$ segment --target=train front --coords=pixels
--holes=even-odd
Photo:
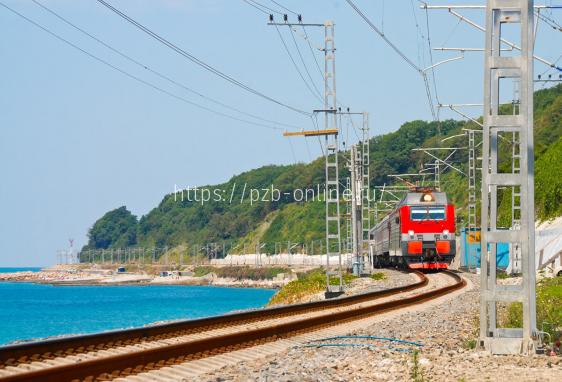
[[[456,253],[455,230],[455,213],[454,206],[449,203],[445,193],[432,190],[425,190],[420,192],[412,192],[408,193],[400,210],[401,234],[401,247],[403,260],[410,269],[447,269],[454,258]]]

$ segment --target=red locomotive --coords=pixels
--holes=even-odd
[[[411,269],[447,269],[454,258],[456,253],[455,232],[455,210],[453,205],[449,203],[445,193],[429,189],[418,188],[407,193],[395,209],[370,231],[371,253],[373,264],[378,267],[391,265],[396,266],[405,266]]]

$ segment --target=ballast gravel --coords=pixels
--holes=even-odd
[[[474,284],[473,288],[443,302],[417,311],[405,312],[348,334],[355,336],[374,336],[422,343],[422,348],[399,342],[353,338],[345,338],[324,342],[324,344],[338,344],[342,346],[298,347],[258,360],[243,362],[196,378],[200,381],[270,382],[309,381],[411,381],[507,381],[511,382],[528,381],[562,381],[562,358],[558,356],[537,355],[533,356],[493,356],[484,351],[469,348],[472,341],[477,338],[476,328],[479,302],[478,275],[462,274]],[[414,360],[413,349],[418,349],[417,363]],[[389,277],[395,271],[385,271]],[[415,372],[419,377],[414,379]]]

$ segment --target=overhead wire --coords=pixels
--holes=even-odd
[[[293,145],[291,137],[288,137],[288,140],[292,154],[293,160],[296,165],[297,161]]]
[[[417,39],[418,59],[420,69],[426,66],[426,60],[423,46],[426,39],[422,31],[417,18],[416,11],[413,0],[410,1],[414,23],[419,39]],[[423,69],[421,74],[423,78],[424,84],[426,90],[426,94],[431,111],[433,120],[439,123],[439,109],[436,110],[435,105],[433,101],[433,96],[431,92],[431,87],[427,73],[427,69]],[[432,75],[434,86],[435,84],[435,72],[435,68],[432,61],[431,66]],[[438,130],[440,131],[440,126],[438,126]],[[423,2],[420,0],[418,0],[418,2]],[[430,56],[431,54],[431,47],[430,49]]]
[[[302,81],[313,96],[321,102],[319,103],[323,103],[322,96],[315,83],[305,62],[297,42],[294,36],[292,27],[289,26],[292,39],[303,67],[310,81],[311,87],[304,77],[288,47],[277,25],[274,25],[285,51]],[[282,13],[253,0],[248,1],[244,0],[244,2],[252,6],[256,9],[265,14],[268,14],[267,10],[281,15]],[[305,28],[306,27],[302,26],[305,36],[304,38],[309,46],[317,67],[319,70],[319,65],[314,53]],[[271,1],[276,5],[297,16],[297,13],[287,8],[281,4],[275,1]],[[312,158],[309,147],[307,137],[305,137],[305,144],[310,160]],[[318,123],[311,114],[311,121],[316,130],[319,130]],[[292,142],[289,136],[289,141],[295,162],[296,164],[296,159]],[[318,136],[320,145],[323,155],[324,155],[322,144]]]
[[[426,30],[426,37],[428,46],[429,56],[431,68],[431,74],[433,85],[435,97],[437,104],[441,104],[438,93],[436,81],[435,69],[432,50],[433,51],[431,40],[430,25],[429,18],[429,14],[427,6],[425,8]],[[440,124],[441,124],[440,119],[440,109],[441,108],[437,107],[437,112],[436,110],[439,133],[441,129]],[[422,1],[422,3],[426,3]]]
[[[283,13],[277,10],[275,10],[260,3],[254,0],[242,0],[246,3],[250,5],[252,5],[256,8],[260,9],[261,10],[267,14],[269,14],[269,12],[272,12],[281,15],[283,15]],[[267,9],[267,11],[264,11],[262,8]],[[262,7],[260,8],[257,7]]]
[[[382,0],[382,4],[381,19],[381,30],[384,34],[384,26],[385,8],[385,0]]]
[[[415,12],[415,7],[413,1],[414,0],[410,0],[412,15],[414,20],[414,24],[416,31],[416,44],[418,60],[418,66],[422,68],[425,67],[426,62],[425,61],[425,56],[421,47],[423,43],[424,37],[418,22],[417,16]]]
[[[75,44],[36,22],[0,1],[0,5],[9,11],[38,28],[60,41],[68,45],[100,63],[144,85],[178,100],[203,110],[234,120],[248,124],[264,127],[275,130],[282,130],[281,128],[267,125],[258,122],[250,121],[218,111],[209,108],[175,94],[154,84],[128,72],[93,54]]]
[[[422,73],[422,69],[419,67],[411,60],[393,43],[386,36],[382,31],[377,28],[363,12],[355,5],[353,1],[349,0],[345,0],[355,11],[367,24],[369,26],[392,48],[405,62],[415,70]]]
[[[171,42],[130,17],[104,0],[95,0],[100,4],[108,9],[143,32],[187,59],[192,62],[213,74],[242,89],[250,93],[300,114],[308,116],[310,113],[285,103],[265,94],[226,74],[181,48]]]
[[[299,76],[312,95],[322,103],[323,101],[321,97],[317,94],[314,91],[310,85],[305,79],[297,64],[292,55],[277,25],[274,25],[275,28],[282,44],[288,56]]]
[[[255,119],[282,126],[297,128],[299,127],[297,126],[264,118],[259,116],[239,109],[224,103],[206,95],[185,85],[139,61],[126,54],[73,23],[42,3],[36,0],[32,0],[32,2],[73,28],[97,42],[128,61],[146,70],[160,78],[181,88],[206,100],[228,109]]]
[[[427,75],[425,71],[417,65],[409,58],[378,28],[374,25],[371,21],[355,4],[352,0],[345,0],[355,11],[367,24],[370,28],[378,34],[387,44],[393,50],[411,67],[415,70],[421,75],[423,79],[427,97],[428,97],[428,101],[433,118],[436,120],[436,115],[430,89],[429,83],[427,79]]]
[[[311,54],[314,59],[315,63],[320,75],[324,81],[324,73],[322,69],[321,69],[315,53],[311,43],[305,27],[303,25],[302,28],[305,36],[305,40],[306,40],[310,50]]]
[[[270,0],[270,1],[278,6],[283,9],[295,15],[299,15],[297,13],[289,9],[283,5],[276,1],[272,0]]]
[[[302,64],[305,70],[310,81],[310,85],[307,81],[299,68],[288,47],[277,25],[274,25],[276,29],[277,33],[286,52],[288,56],[299,76],[312,95],[322,103],[323,102],[321,94],[313,81],[307,66],[302,55],[292,31],[293,30],[289,27],[291,36]],[[269,8],[262,4],[252,0],[244,0],[245,3],[252,5],[249,1],[256,4],[255,8],[266,14],[269,14],[262,9],[258,8],[258,6],[274,11],[273,9]],[[279,13],[278,10],[274,12]]]
[[[442,47],[446,45],[448,45],[447,44],[456,31],[461,24],[462,23],[462,19],[459,19],[458,21],[448,34],[446,38],[441,44]],[[426,12],[428,12],[427,8],[426,7]]]
[[[323,103],[322,96],[315,83],[310,74],[310,73],[299,48],[293,32],[292,28],[289,28],[292,39],[299,56],[302,64],[306,72],[311,84],[315,90],[317,95],[318,95]]]
[[[562,32],[562,25],[561,25],[555,20],[537,11],[535,13],[536,16],[552,28],[557,31]]]
[[[268,14],[270,13],[266,11],[259,7],[259,6],[248,0],[243,0],[245,3],[266,14]]]

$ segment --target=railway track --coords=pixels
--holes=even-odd
[[[419,281],[406,286],[325,301],[258,310],[127,330],[123,330],[16,345],[0,348],[0,381],[42,381],[109,380],[133,375],[187,362],[296,336],[300,334],[425,302],[464,287],[464,280],[454,273],[445,272],[455,282],[449,285],[410,295],[414,291],[428,286],[428,277],[418,272]]]

